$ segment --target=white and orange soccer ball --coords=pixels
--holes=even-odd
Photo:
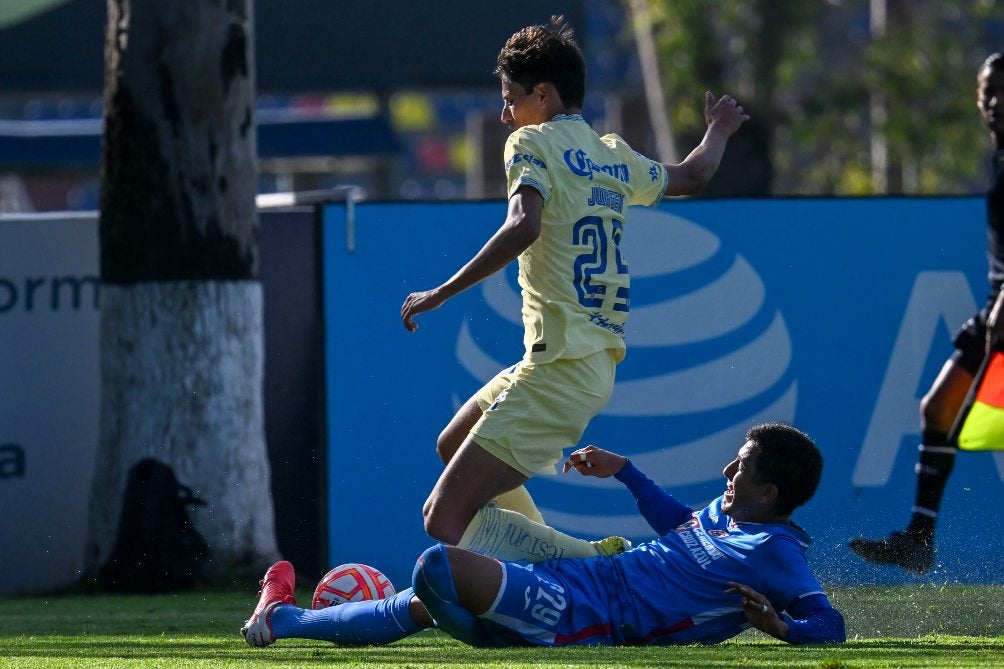
[[[312,609],[321,609],[348,602],[383,599],[396,593],[394,586],[382,572],[368,565],[356,563],[346,563],[331,569],[319,582],[315,590],[312,602]]]

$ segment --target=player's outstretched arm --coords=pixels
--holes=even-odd
[[[707,90],[706,94],[704,114],[707,125],[707,129],[702,141],[682,162],[676,165],[665,165],[669,177],[665,194],[669,196],[690,195],[697,193],[711,180],[719,166],[729,139],[749,117],[735,99],[726,94],[716,100],[711,92]]]
[[[615,476],[621,483],[625,484],[636,500],[640,512],[647,522],[660,536],[669,532],[692,514],[693,509],[683,504],[670,494],[661,488],[634,466],[626,457],[589,445],[572,453],[562,466],[564,474],[574,469],[584,476],[593,476],[604,478]]]
[[[528,186],[523,186],[509,200],[507,218],[503,224],[474,257],[443,284],[431,290],[410,293],[401,307],[401,319],[406,329],[413,332],[419,328],[414,319],[417,315],[438,308],[450,298],[485,279],[504,267],[526,249],[539,237],[543,204],[543,198],[537,190]]]

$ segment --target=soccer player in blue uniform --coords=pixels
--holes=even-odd
[[[279,562],[267,572],[257,607],[241,631],[249,645],[263,647],[285,637],[320,639],[347,645],[385,644],[435,625],[465,643],[480,646],[547,645],[606,645],[718,643],[752,627],[792,644],[844,642],[846,636],[843,616],[832,606],[805,559],[810,537],[789,518],[794,509],[808,501],[817,489],[823,460],[813,441],[793,426],[765,423],[751,428],[735,459],[724,468],[725,492],[700,511],[687,507],[646,477],[625,457],[591,446],[574,451],[563,468],[598,477],[614,476],[631,490],[644,517],[660,537],[619,554],[531,563],[501,561],[459,548],[439,544],[425,551],[415,567],[412,587],[383,600],[345,603],[314,612],[293,606],[294,571],[289,562]]]
[[[500,372],[461,407],[439,437],[436,450],[447,465],[423,507],[425,529],[434,539],[505,559],[544,559],[552,557],[585,557],[608,551],[606,545],[573,538],[546,527],[522,484],[536,474],[553,474],[564,450],[577,444],[590,420],[605,406],[614,388],[615,367],[625,354],[624,328],[630,309],[629,268],[620,248],[630,204],[657,205],[662,197],[697,193],[715,174],[730,136],[749,118],[733,98],[706,93],[704,115],[708,126],[702,142],[679,164],[666,165],[639,155],[617,135],[598,136],[581,116],[585,90],[585,60],[562,17],[554,17],[549,25],[530,26],[514,34],[503,47],[496,63],[504,104],[500,120],[513,129],[504,151],[508,188],[508,212],[505,222],[471,260],[437,288],[409,294],[401,308],[402,322],[409,331],[417,330],[416,316],[436,308],[518,259],[525,352],[518,364]],[[515,532],[532,539],[514,547],[502,539]]]
[[[986,197],[988,278],[990,289],[986,305],[960,328],[953,341],[955,349],[921,402],[921,443],[916,467],[916,492],[907,529],[893,531],[886,539],[853,538],[849,543],[851,549],[867,561],[879,564],[893,565],[918,574],[928,571],[934,563],[934,533],[946,484],[954,466],[958,445],[949,441],[949,434],[991,344],[1004,342],[1004,293],[1000,290],[1004,281],[1004,55],[994,52],[979,68],[977,82],[977,101],[983,122],[989,132],[993,148],[993,179]]]

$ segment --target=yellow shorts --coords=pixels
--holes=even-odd
[[[498,374],[473,396],[484,413],[471,431],[472,438],[478,445],[527,476],[556,473],[555,465],[563,456],[563,450],[578,443],[588,423],[607,403],[613,390],[618,351],[610,349],[600,351],[584,358],[538,364],[524,360]]]

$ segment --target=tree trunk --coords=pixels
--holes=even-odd
[[[100,224],[102,292],[101,345],[102,401],[99,449],[90,513],[88,565],[92,571],[107,559],[116,535],[128,470],[143,457],[155,457],[173,467],[179,479],[208,504],[190,515],[210,547],[216,576],[258,570],[277,556],[263,420],[263,304],[258,269],[251,0],[109,0]]]

